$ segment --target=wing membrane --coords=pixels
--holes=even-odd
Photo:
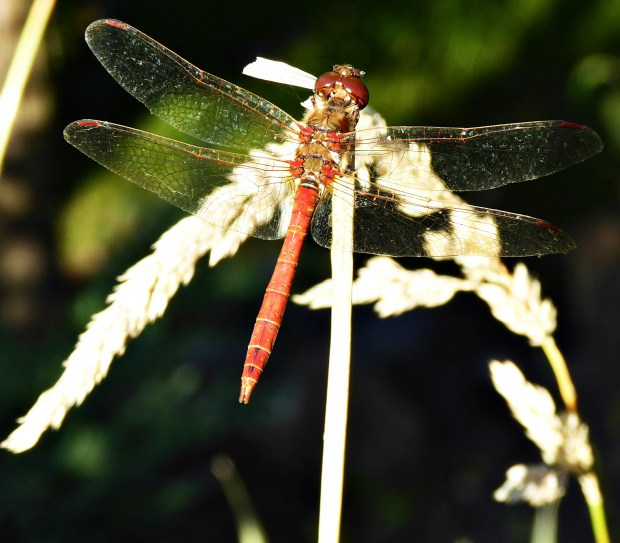
[[[279,239],[286,233],[292,205],[291,186],[285,180],[290,174],[287,164],[265,155],[256,154],[246,155],[198,147],[134,129],[101,121],[76,121],[67,127],[64,134],[67,141],[91,158],[117,174],[155,193],[168,202],[213,224],[264,239]]]
[[[121,86],[141,102],[155,115],[178,130],[211,144],[243,149],[264,149],[269,143],[285,141],[295,136],[290,129],[295,126],[295,120],[279,108],[259,96],[199,69],[140,31],[124,23],[111,20],[100,20],[91,24],[86,31],[86,41],[100,62]]]
[[[574,248],[575,244],[571,237],[544,221],[528,216],[472,206],[458,201],[434,200],[420,196],[408,195],[407,204],[403,204],[402,196],[384,192],[373,195],[369,193],[357,194],[354,218],[354,252],[401,257],[425,256],[429,257],[484,256],[519,257],[568,252]],[[312,233],[316,243],[329,248],[332,242],[331,223],[331,199],[336,195],[328,194],[321,200],[314,216]]]
[[[390,177],[394,186],[398,185],[402,190],[421,189],[434,189],[433,176],[441,179],[443,188],[454,191],[484,190],[549,175],[583,161],[602,150],[602,143],[597,133],[587,127],[561,121],[539,121],[533,122],[473,128],[401,127],[391,127],[357,131],[358,148],[356,152],[361,161],[373,161],[375,169],[384,177]],[[412,163],[417,162],[417,175],[411,176],[403,170],[401,161],[403,154],[409,154]]]

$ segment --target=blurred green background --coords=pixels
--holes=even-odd
[[[203,69],[257,92],[297,116],[305,92],[245,78],[240,70],[257,55],[284,61],[317,75],[344,61],[366,71],[372,105],[393,125],[471,126],[559,118],[587,124],[599,132],[606,146],[603,154],[551,178],[467,196],[469,202],[545,218],[573,234],[579,246],[573,253],[526,260],[559,310],[558,344],[565,354],[578,390],[581,413],[591,428],[612,537],[620,530],[620,213],[620,3],[616,0],[585,1],[565,0],[353,2],[317,3],[262,1],[73,1],[60,2],[54,15],[11,141],[0,189],[0,435],[7,436],[43,390],[52,386],[91,315],[101,310],[118,274],[147,254],[155,239],[184,215],[157,198],[104,170],[64,142],[61,130],[74,119],[95,118],[161,132],[143,107],[114,82],[88,50],[82,35],[89,22],[106,16],[130,23]],[[202,261],[192,282],[176,295],[164,317],[136,339],[81,408],[71,411],[59,432],[47,432],[34,449],[19,456],[0,452],[0,539],[19,542],[116,541],[235,541],[234,518],[208,465],[215,454],[225,453],[236,463],[272,542],[316,540],[329,322],[329,312],[290,306],[268,369],[249,407],[237,404],[240,373],[252,326],[281,243],[251,240],[232,258],[211,269]],[[380,321],[368,307],[355,308],[350,416],[342,542],[413,541],[444,542],[466,537],[477,543],[528,541],[532,509],[495,503],[491,498],[512,463],[537,463],[540,458],[491,386],[486,364],[492,358],[515,360],[529,379],[555,390],[553,377],[542,354],[495,323],[482,302],[463,294],[447,306]],[[588,512],[574,480],[559,510],[559,541],[591,541]],[[28,7],[20,0],[4,0],[0,49],[0,72],[4,73]],[[308,242],[293,289],[297,293],[330,276],[329,252]],[[428,261],[403,258],[402,265],[453,271]]]

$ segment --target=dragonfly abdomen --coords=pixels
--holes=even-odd
[[[339,133],[331,128],[306,125],[300,134],[300,143],[294,160],[289,161],[291,176],[297,179],[299,183],[293,206],[290,225],[271,280],[268,287],[253,331],[244,366],[239,402],[247,404],[268,360],[280,327],[288,299],[303,243],[308,232],[319,198],[319,192],[332,184],[335,176],[340,175],[339,167],[336,161],[340,152],[330,150],[331,142],[330,135]],[[334,115],[332,109],[323,112],[326,119]]]
[[[248,403],[252,392],[261,375],[269,357],[279,330],[290,293],[292,283],[299,259],[300,253],[319,199],[318,184],[313,179],[300,184],[294,202],[291,221],[273,274],[267,289],[252,335],[243,370],[241,390],[239,399],[240,403]]]

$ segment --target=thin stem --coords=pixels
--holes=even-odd
[[[569,412],[577,413],[577,402],[576,391],[569,372],[564,358],[553,339],[550,335],[541,345],[548,359],[556,378],[561,396]]]
[[[531,543],[553,543],[557,542],[557,530],[558,514],[560,499],[553,502],[535,508],[534,519],[531,538],[530,539]]]
[[[211,461],[211,470],[221,486],[234,515],[237,528],[238,543],[268,543],[268,538],[255,510],[247,490],[233,462],[228,456],[218,455]]]
[[[588,506],[594,536],[596,543],[610,543],[603,503],[603,498],[598,485],[598,480],[595,474],[591,472],[581,476],[579,480],[585,500]]]
[[[599,486],[597,477],[592,471],[579,477],[579,480],[585,500],[588,506],[594,536],[596,543],[610,543],[603,503],[603,498]],[[577,400],[575,388],[570,376],[565,360],[551,336],[541,345],[555,374],[561,396],[569,412],[577,413]]]
[[[7,145],[14,121],[16,116],[26,83],[32,68],[44,32],[55,4],[55,0],[34,0],[12,59],[0,97],[0,174],[1,174]]]
[[[352,216],[353,202],[347,202],[348,195],[337,193],[332,200],[333,224],[331,257],[332,261],[333,295],[331,337],[327,392],[321,489],[318,543],[336,543],[339,539],[344,469],[348,399],[351,333],[351,301],[353,268],[352,247]]]

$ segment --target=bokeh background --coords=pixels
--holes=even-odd
[[[616,0],[553,0],[352,2],[316,3],[273,1],[66,1],[58,3],[11,140],[0,188],[0,436],[7,436],[40,394],[59,378],[63,363],[92,314],[101,310],[118,274],[149,252],[149,246],[184,214],[104,170],[64,142],[61,130],[74,119],[93,118],[159,131],[145,109],[118,86],[93,57],[82,38],[87,24],[99,18],[116,18],[132,24],[203,69],[255,91],[297,116],[306,92],[247,79],[240,70],[257,55],[282,60],[317,75],[344,61],[365,70],[372,104],[391,124],[470,126],[558,118],[591,125],[607,145],[603,154],[550,178],[468,196],[469,202],[543,217],[573,234],[579,247],[570,254],[526,260],[559,310],[558,344],[566,356],[577,387],[582,415],[590,427],[612,535],[620,533],[620,211],[620,3]],[[102,541],[235,541],[234,517],[209,466],[213,456],[224,453],[234,461],[272,541],[313,541],[316,537],[330,312],[290,306],[266,373],[249,407],[237,404],[240,373],[251,329],[281,244],[251,240],[232,258],[211,269],[201,262],[193,281],[176,295],[164,317],[133,342],[81,408],[72,410],[59,432],[48,432],[34,449],[18,456],[0,452],[0,533],[3,541],[35,542]],[[539,462],[539,456],[492,387],[486,365],[491,358],[513,359],[530,379],[555,391],[554,379],[542,353],[495,322],[479,299],[461,294],[447,306],[380,321],[368,306],[354,309],[353,361],[342,541],[515,542],[528,541],[533,515],[531,508],[494,503],[492,496],[511,464]],[[587,510],[574,480],[559,509],[559,540],[568,543],[592,540]],[[0,5],[0,74],[4,74],[29,5],[21,0],[4,0]],[[304,249],[293,292],[301,292],[330,275],[329,252],[309,242]],[[402,259],[402,265],[454,271],[425,260]]]

